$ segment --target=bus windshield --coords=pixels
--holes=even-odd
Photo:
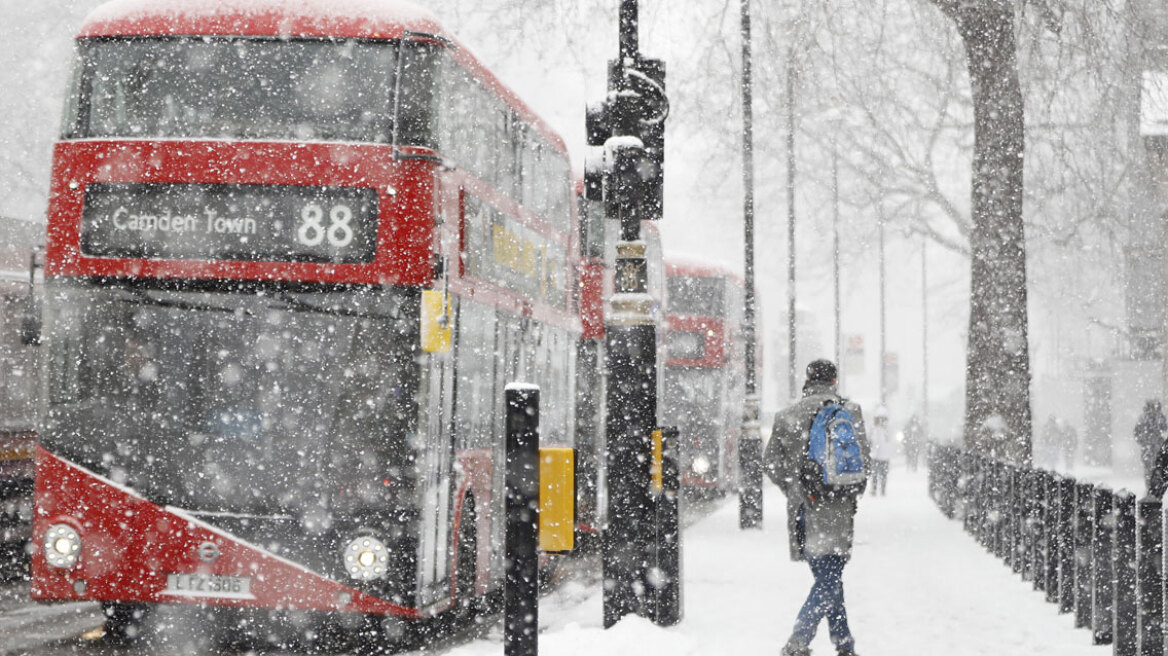
[[[413,482],[410,450],[417,424],[417,295],[402,289],[298,293],[274,291],[258,292],[165,291],[58,281],[48,291],[46,336],[52,346],[48,366],[49,411],[40,439],[55,452],[136,491],[152,501],[197,511],[302,517],[320,512],[407,503]]]
[[[714,277],[682,276],[668,276],[668,310],[670,314],[718,317],[722,315],[724,298],[724,283],[722,278]]]
[[[65,129],[65,138],[203,138],[347,141],[386,143],[392,140],[397,42],[347,40],[250,38],[135,38],[82,39],[79,44],[79,63]]]

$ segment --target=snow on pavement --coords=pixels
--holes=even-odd
[[[1073,616],[1063,613],[1003,564],[980,548],[957,521],[945,519],[927,497],[925,469],[915,473],[893,468],[887,496],[862,498],[857,521],[857,546],[844,578],[850,624],[861,656],[897,656],[940,653],[949,656],[1104,655],[1111,647],[1092,647],[1090,631],[1073,628]],[[568,584],[541,600],[539,649],[542,656],[684,656],[778,654],[812,582],[807,565],[788,560],[783,496],[768,483],[765,499],[765,529],[741,532],[737,525],[737,500],[732,498],[683,535],[685,616],[679,625],[664,630],[641,618],[628,617],[606,632],[602,627],[602,603],[599,585]],[[495,627],[486,638],[450,649],[451,656],[496,656],[503,653],[501,628]],[[823,624],[811,648],[817,654],[835,654]]]

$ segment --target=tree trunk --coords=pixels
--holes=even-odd
[[[967,54],[975,119],[972,192],[971,275],[970,321],[967,351],[964,441],[967,448],[1016,463],[1029,463],[1031,455],[1031,423],[1025,238],[1022,219],[1023,199],[1024,107],[1017,67],[1013,0],[933,0],[955,22]]]

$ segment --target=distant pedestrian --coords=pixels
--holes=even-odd
[[[905,429],[904,442],[904,447],[906,459],[906,465],[910,471],[917,471],[919,459],[922,447],[925,442],[924,429],[921,420],[914,414]]]
[[[1161,500],[1168,485],[1168,443],[1163,443],[1158,453],[1153,466],[1147,480],[1147,495]]]
[[[872,462],[872,482],[870,491],[874,495],[885,495],[891,459],[893,458],[896,452],[896,445],[888,426],[888,410],[883,406],[879,406],[876,411],[874,419],[874,424],[870,431],[869,438],[871,444]]]
[[[1078,434],[1076,429],[1067,421],[1060,419],[1059,423],[1061,430],[1061,439],[1060,443],[1065,469],[1064,471],[1069,472],[1073,469],[1078,446]]]
[[[1036,459],[1039,466],[1053,468],[1057,463],[1057,454],[1061,447],[1062,435],[1062,428],[1055,415],[1050,415],[1039,435],[1036,451]]]
[[[1165,418],[1159,401],[1153,400],[1148,400],[1134,430],[1134,437],[1140,449],[1141,458],[1146,482],[1150,485],[1150,480],[1168,428],[1168,422]]]
[[[836,404],[840,405],[856,420],[854,436],[867,474],[870,452],[860,406],[839,396],[836,388],[837,368],[829,360],[816,360],[808,365],[802,400],[777,414],[764,458],[766,471],[773,482],[780,487],[788,499],[789,519],[789,542],[793,559],[806,559],[814,576],[814,583],[798,616],[790,638],[780,653],[784,656],[808,656],[810,643],[815,635],[820,621],[826,618],[831,639],[841,656],[856,656],[854,639],[848,626],[842,578],[843,569],[851,555],[857,498],[863,491],[864,483],[846,490],[824,491],[817,481],[822,472],[809,456],[808,447],[812,425],[823,408]]]

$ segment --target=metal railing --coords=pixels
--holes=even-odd
[[[1163,567],[1164,524],[1161,500],[1153,498],[1136,499],[1134,494],[1084,482],[1050,471],[1008,464],[952,446],[932,445],[929,451],[929,494],[946,516],[963,522],[963,526],[987,551],[1002,560],[1063,613],[1074,613],[1074,626],[1091,630],[1094,644],[1111,644],[1116,656],[1164,656],[1163,621],[1165,586]]]

